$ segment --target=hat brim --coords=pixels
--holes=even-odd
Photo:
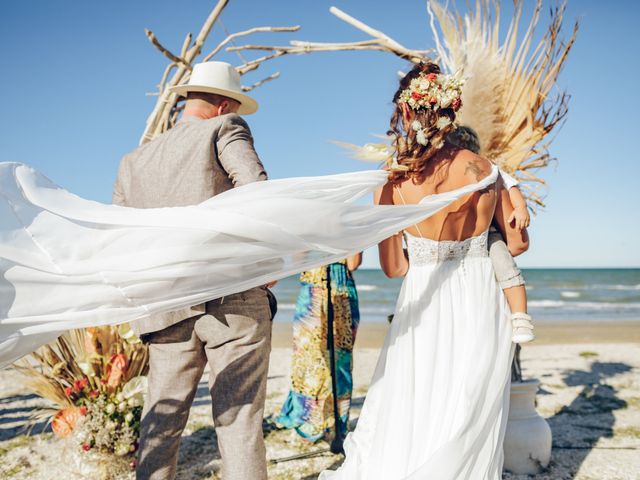
[[[224,89],[201,85],[177,85],[179,86],[170,87],[168,91],[185,97],[188,92],[200,92],[216,94],[231,98],[239,102],[240,106],[237,113],[241,115],[247,115],[255,113],[258,109],[258,104],[254,99],[241,93]]]

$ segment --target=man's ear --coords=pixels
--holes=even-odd
[[[225,101],[222,101],[218,107],[218,115],[222,115],[227,113],[230,111],[229,108],[230,106],[228,101],[224,100]]]

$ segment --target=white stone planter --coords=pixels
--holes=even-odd
[[[535,398],[540,382],[535,379],[512,383],[511,388],[509,415],[504,443],[504,469],[515,474],[534,474],[539,473],[548,466],[551,457],[552,439],[551,430],[545,419],[538,414],[535,409]]]

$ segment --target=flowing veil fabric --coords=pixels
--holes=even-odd
[[[152,209],[134,209],[88,201],[67,192],[30,167],[16,163],[0,163],[0,367],[5,366],[70,329],[127,322],[150,315],[179,309],[260,285],[324,264],[334,262],[377,243],[400,230],[429,216],[467,194],[484,188],[496,179],[497,170],[480,182],[452,191],[427,197],[418,205],[396,206],[359,205],[354,201],[385,183],[387,175],[384,171],[367,171],[316,177],[294,178],[253,183],[221,194],[195,206]]]

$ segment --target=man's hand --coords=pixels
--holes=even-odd
[[[514,227],[519,231],[521,231],[529,226],[530,222],[530,216],[527,207],[519,207],[514,209],[509,218],[508,221],[509,224],[515,223]]]

